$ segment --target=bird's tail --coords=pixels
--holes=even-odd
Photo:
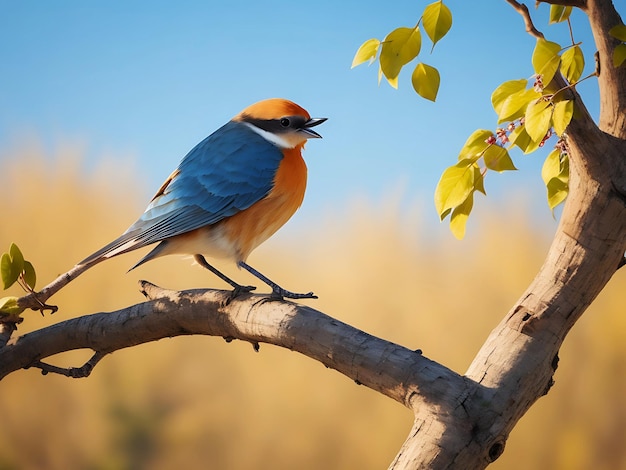
[[[131,251],[142,246],[137,241],[137,231],[127,232],[122,235],[78,263],[77,265],[93,265],[100,261]]]
[[[166,249],[168,245],[168,240],[162,241],[147,254],[131,267],[128,271],[129,272],[134,269],[148,261],[160,256],[166,254]]]
[[[20,304],[29,308],[38,309],[42,306],[54,311],[57,308],[46,305],[45,302],[56,293],[87,270],[105,260],[134,249],[138,248],[137,243],[133,243],[134,234],[128,232],[89,256],[75,265],[75,266],[65,273],[60,275],[54,280],[38,292],[30,294],[20,299]],[[150,254],[145,257],[131,269],[148,260],[150,256]]]
[[[110,258],[145,246],[145,241],[137,238],[137,230],[133,230],[126,232],[118,238],[78,263],[71,269],[57,278],[38,292],[30,294],[20,299],[20,305],[30,308],[41,310],[41,306],[55,311],[56,307],[52,307],[45,304],[48,299],[57,292],[90,268],[103,261]],[[165,249],[168,245],[167,241],[162,241],[151,251],[138,262],[129,269],[129,271],[154,258],[166,254]]]

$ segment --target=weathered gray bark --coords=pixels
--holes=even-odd
[[[609,29],[622,21],[610,1],[602,0],[572,1],[588,14],[598,49],[601,116],[596,125],[575,93],[577,113],[568,130],[570,166],[570,191],[553,244],[536,278],[487,339],[464,376],[413,351],[372,336],[310,308],[287,302],[269,301],[258,295],[245,295],[231,301],[228,293],[220,291],[166,291],[144,282],[142,287],[150,301],[115,312],[83,316],[11,340],[0,348],[0,379],[13,371],[29,366],[73,376],[86,376],[102,357],[122,348],[175,335],[203,334],[258,343],[266,342],[300,352],[409,407],[415,414],[414,426],[391,467],[395,469],[434,468],[482,469],[501,455],[510,431],[536,400],[549,391],[558,361],[558,352],[568,332],[622,264],[626,247],[626,67],[614,68],[610,57],[617,42],[606,35]],[[59,352],[81,348],[91,348],[96,354],[83,368],[59,369],[39,361]],[[46,293],[51,295],[71,279],[59,279]],[[32,297],[23,299],[23,304],[37,307]]]

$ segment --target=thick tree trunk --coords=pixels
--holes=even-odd
[[[626,248],[626,67],[614,68],[612,62],[612,50],[618,42],[606,34],[610,28],[622,22],[610,1],[590,0],[585,5],[596,40],[600,65],[601,113],[598,126],[593,122],[578,95],[574,93],[577,111],[568,129],[570,168],[570,191],[555,238],[542,268],[528,289],[489,337],[464,375],[476,384],[467,397],[450,400],[443,397],[434,408],[424,403],[417,403],[415,425],[391,469],[413,469],[484,468],[502,453],[508,434],[533,403],[550,389],[558,362],[558,352],[565,337],[574,324],[601,291],[623,261]]]
[[[623,170],[626,149],[623,140],[618,146],[610,136],[600,134],[601,140],[589,139],[591,132],[579,147],[572,145],[570,194],[556,235],[543,267],[525,293],[489,337],[464,376],[472,381],[469,395],[443,396],[434,404],[418,399],[411,403],[416,415],[415,425],[391,469],[411,469],[484,468],[502,453],[508,434],[535,401],[549,391],[558,362],[558,352],[567,333],[603,288],[618,268],[626,250],[626,199],[615,188],[624,187],[626,174]],[[589,158],[602,161],[591,176],[587,170],[589,166],[581,163]],[[613,167],[613,173],[601,171]]]

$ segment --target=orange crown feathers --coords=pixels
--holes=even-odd
[[[255,119],[264,119],[262,120],[276,119],[285,116],[303,116],[308,120],[310,117],[309,113],[304,109],[292,101],[280,98],[271,98],[254,103],[246,108],[233,118],[233,120],[238,121],[242,120],[244,116]]]

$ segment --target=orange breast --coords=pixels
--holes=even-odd
[[[226,237],[236,245],[240,260],[245,260],[252,250],[266,240],[288,221],[302,203],[306,187],[307,175],[307,167],[301,155],[302,145],[292,149],[284,149],[284,157],[275,176],[274,187],[266,197],[245,210],[227,219],[222,222]]]

